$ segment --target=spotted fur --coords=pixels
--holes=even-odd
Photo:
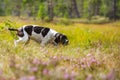
[[[10,31],[17,31],[17,35],[19,39],[14,42],[16,47],[17,43],[22,42],[29,43],[27,42],[31,39],[34,40],[39,43],[43,46],[48,43],[50,42],[54,44],[55,45],[62,44],[63,45],[67,45],[69,41],[68,42],[67,36],[57,32],[54,30],[46,27],[42,27],[37,25],[26,25],[18,29],[13,29],[9,28]]]

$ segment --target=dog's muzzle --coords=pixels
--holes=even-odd
[[[63,45],[68,45],[69,41],[70,40],[65,40],[63,43]]]

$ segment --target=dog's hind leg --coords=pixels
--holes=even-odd
[[[41,46],[45,46],[50,40],[50,38],[46,37],[43,39],[42,38],[41,45]]]
[[[46,42],[42,41],[41,44],[41,45],[43,48],[46,44]]]

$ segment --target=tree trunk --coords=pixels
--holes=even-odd
[[[83,16],[84,12],[84,0],[79,0],[81,1],[80,4],[80,16]]]
[[[108,17],[111,19],[116,20],[117,18],[116,12],[117,10],[117,3],[116,5],[117,1],[118,0],[112,0],[111,5],[111,9],[108,14]]]
[[[99,6],[100,8],[99,4],[100,3],[96,4],[94,13],[95,17],[97,15],[99,15],[99,8],[100,10]]]
[[[75,12],[76,17],[80,17],[80,16],[77,5],[76,0],[71,0],[71,6],[72,12]]]
[[[113,17],[115,21],[117,18],[116,14],[117,8],[117,4],[116,6],[117,1],[115,0],[113,0]]]
[[[99,15],[100,12],[101,0],[96,0],[98,1],[95,0],[93,4],[92,2],[93,12],[94,10],[93,14],[94,16]]]
[[[52,0],[48,0],[48,12],[49,20],[52,21],[53,21],[53,15],[54,17],[53,10],[53,4]]]

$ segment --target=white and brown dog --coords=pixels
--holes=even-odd
[[[39,43],[42,45],[40,46],[44,46],[48,43],[51,42],[55,45],[62,44],[63,45],[67,45],[69,41],[67,37],[67,36],[57,32],[54,30],[46,27],[42,27],[37,25],[26,25],[18,29],[10,28],[8,28],[8,30],[13,31],[17,31],[17,35],[19,39],[14,41],[15,46],[16,46],[18,42],[25,42],[25,44],[29,42],[30,39],[34,40]]]

